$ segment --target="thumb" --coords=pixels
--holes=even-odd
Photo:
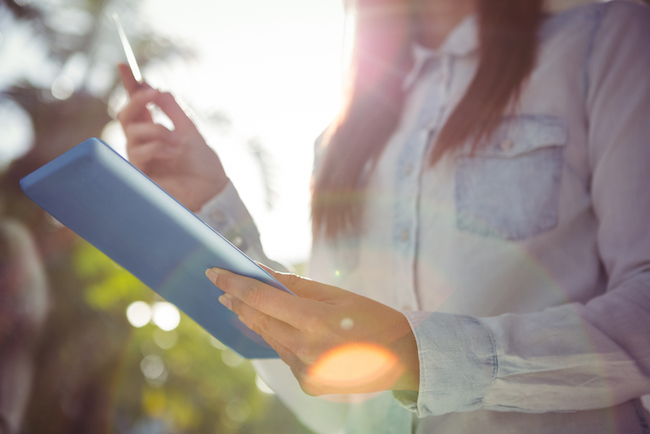
[[[320,300],[329,296],[338,288],[332,287],[295,274],[278,272],[258,262],[255,262],[273,277],[299,297]]]

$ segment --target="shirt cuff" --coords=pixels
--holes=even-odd
[[[498,363],[494,343],[488,330],[475,318],[469,316],[429,312],[413,311],[404,313],[411,326],[417,342],[420,372],[419,392],[407,391],[394,391],[393,395],[403,407],[416,413],[419,417],[474,410],[482,407],[482,400],[496,377]]]
[[[202,208],[196,215],[239,249],[245,252],[255,245],[260,243],[259,238],[259,233],[251,216],[239,196],[233,184],[229,181],[225,188],[218,194],[204,204]]]

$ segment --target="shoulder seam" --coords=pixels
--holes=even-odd
[[[583,100],[586,108],[590,87],[590,80],[589,71],[595,47],[596,38],[601,28],[604,17],[611,7],[612,2],[607,2],[594,9],[595,20],[590,39],[587,47],[583,71]]]

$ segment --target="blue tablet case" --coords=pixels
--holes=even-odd
[[[59,221],[85,239],[185,313],[221,342],[245,358],[278,358],[277,354],[262,338],[239,321],[237,316],[219,303],[217,298],[223,293],[205,277],[205,270],[211,267],[219,267],[257,279],[286,292],[290,291],[106,144],[97,138],[90,138],[22,179],[20,185],[25,194]]]

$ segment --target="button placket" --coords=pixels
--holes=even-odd
[[[233,245],[239,248],[241,248],[243,244],[243,238],[239,235],[235,235],[232,239],[231,241]]]
[[[451,76],[452,60],[450,56],[443,56],[441,63],[441,77],[440,81],[441,91],[441,99],[444,100],[448,99],[450,84],[449,80]]]
[[[393,269],[396,284],[405,287],[406,291],[400,291],[397,297],[397,306],[405,306],[409,310],[418,304],[414,286],[415,278],[414,274],[417,249],[418,215],[419,197],[421,193],[420,176],[427,163],[426,158],[432,131],[436,128],[437,124],[440,120],[444,92],[445,72],[441,71],[442,63],[438,61],[436,67],[439,71],[433,70],[427,75],[430,85],[427,95],[420,109],[406,142],[399,155],[396,169],[393,238],[394,260]]]
[[[217,225],[221,225],[225,223],[226,221],[226,216],[224,212],[219,209],[215,209],[211,211],[208,214],[213,223]]]
[[[499,144],[499,149],[504,152],[508,152],[514,148],[514,142],[512,139],[508,138],[504,140]]]

